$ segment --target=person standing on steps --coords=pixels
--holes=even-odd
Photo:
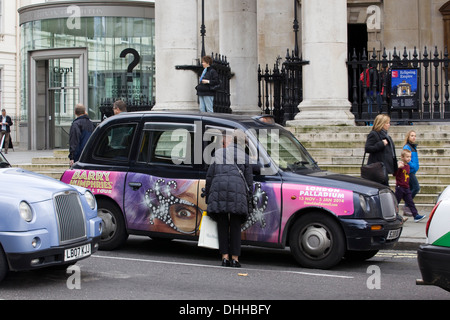
[[[198,98],[199,96],[200,112],[207,112],[214,113],[214,100],[216,91],[213,87],[220,85],[219,75],[215,69],[211,67],[213,60],[210,56],[203,56],[202,59],[202,65],[204,69],[200,78],[199,83],[196,87]]]

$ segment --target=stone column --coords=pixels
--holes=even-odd
[[[299,107],[300,112],[293,121],[288,122],[288,126],[305,125],[355,125],[354,116],[350,111],[351,105],[348,99],[348,79],[346,62],[347,58],[347,0],[302,0],[302,11],[303,59],[311,62],[303,68],[303,101]]]
[[[257,72],[258,68],[257,19],[257,0],[219,0],[219,7],[220,53],[226,56],[230,64],[233,73],[235,74],[231,81],[231,107],[234,114],[248,114],[253,115],[262,113],[257,104],[258,94],[258,77]]]
[[[153,111],[198,111],[198,106],[196,92],[194,88],[198,80],[197,76],[193,71],[185,70],[176,70],[174,66],[181,65],[193,65],[198,57],[197,43],[199,30],[197,30],[198,12],[197,0],[172,0],[168,1],[156,1],[155,6],[156,78],[156,104]]]

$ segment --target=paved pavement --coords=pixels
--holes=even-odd
[[[14,152],[11,148],[8,152],[8,154],[4,154],[4,155],[11,164],[31,164],[31,162],[32,158],[39,157],[49,157],[53,156],[53,150],[34,151],[22,150],[15,148]]]
[[[414,222],[412,216],[404,223],[404,227],[399,241],[395,246],[396,249],[405,250],[416,250],[420,245],[426,243],[426,238],[425,229],[426,225],[430,212],[420,212],[420,214],[425,214],[428,216],[420,222],[416,223]],[[35,151],[21,150],[16,148],[15,151],[9,149],[9,153],[5,156],[11,164],[30,164],[33,157],[50,157],[53,155],[53,151]]]

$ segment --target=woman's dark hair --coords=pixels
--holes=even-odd
[[[202,61],[203,61],[210,65],[210,67],[213,63],[213,58],[212,60],[211,56],[204,56],[203,58],[202,56]]]

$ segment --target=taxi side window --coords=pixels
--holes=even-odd
[[[221,141],[224,135],[233,135],[235,130],[234,128],[230,128],[210,125],[205,125],[204,141],[210,145],[206,147],[206,155],[211,157],[211,160],[214,155],[215,149],[218,149],[222,147]],[[249,158],[252,164],[258,162],[258,150],[254,143],[250,140],[246,138],[245,145],[245,151]],[[241,140],[237,143],[242,143],[245,141]]]
[[[132,142],[136,127],[136,124],[123,124],[110,127],[101,137],[94,152],[93,157],[98,158],[111,160],[118,161],[127,161],[130,153]]]
[[[138,162],[153,164],[182,165],[192,166],[194,133],[194,126],[189,124],[175,124],[153,123],[147,123],[145,125],[141,139]]]

